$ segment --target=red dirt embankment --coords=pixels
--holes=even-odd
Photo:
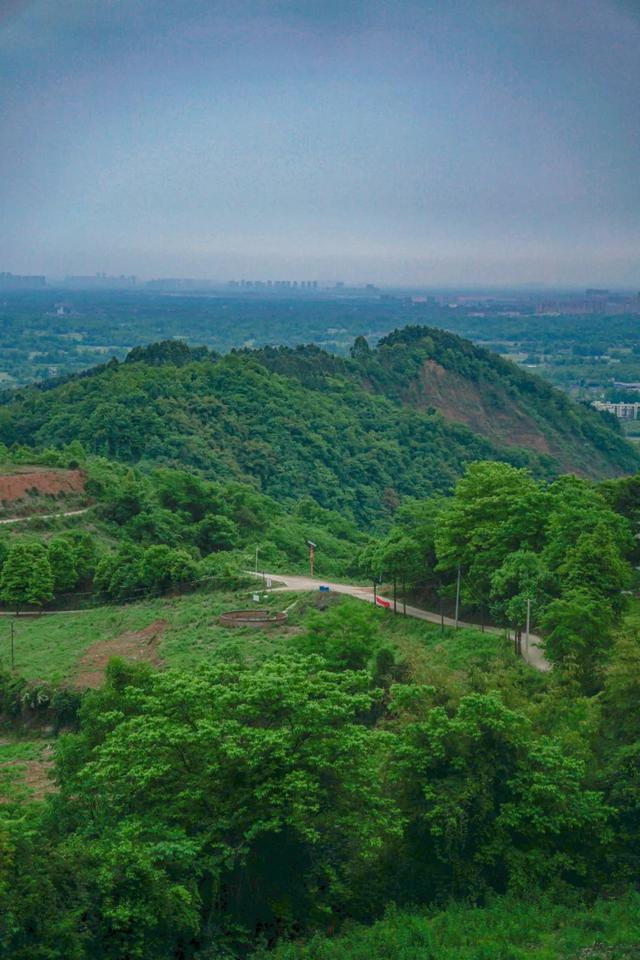
[[[79,469],[70,469],[25,467],[17,469],[13,472],[0,475],[0,501],[10,502],[22,499],[31,491],[35,489],[41,494],[56,495],[60,493],[83,493],[87,477],[85,472]]]
[[[549,441],[539,426],[518,403],[513,400],[500,385],[486,384],[482,387],[454,371],[448,370],[434,360],[425,360],[421,373],[410,385],[405,398],[420,410],[433,406],[447,419],[464,423],[477,433],[501,444],[523,446],[541,453],[557,455],[562,460],[562,451],[551,448]]]

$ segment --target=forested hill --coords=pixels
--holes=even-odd
[[[310,494],[322,505],[347,512],[366,524],[386,515],[403,495],[424,496],[450,489],[466,463],[478,459],[499,459],[531,467],[541,476],[571,470],[600,478],[639,470],[640,457],[596,412],[577,406],[558,391],[504,361],[455,336],[427,328],[407,328],[388,336],[372,351],[361,338],[355,342],[351,359],[342,360],[315,347],[249,349],[220,356],[173,341],[133,350],[124,363],[113,362],[62,382],[30,387],[4,395],[0,415],[0,440],[9,445],[58,446],[78,439],[87,450],[127,462],[162,463],[194,468],[211,479],[250,479],[265,492],[283,501]]]
[[[447,420],[464,424],[499,446],[515,446],[551,456],[564,472],[577,472],[594,478],[637,470],[640,458],[618,431],[616,422],[588,406],[575,403],[564,393],[509,361],[454,334],[422,326],[408,326],[383,338],[373,350],[362,336],[357,338],[351,351],[352,364],[345,362],[314,347],[292,350],[288,348],[264,349],[258,355],[272,369],[318,388],[328,378],[347,370],[367,389],[403,405],[425,412],[436,410]]]

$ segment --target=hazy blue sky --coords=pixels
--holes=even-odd
[[[552,283],[640,285],[640,1],[634,0],[302,0],[295,2],[188,0],[0,0],[0,270],[47,273],[133,272],[141,276],[278,277],[430,284]]]

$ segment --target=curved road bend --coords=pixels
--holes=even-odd
[[[373,590],[367,587],[335,583],[305,576],[292,576],[268,573],[263,576],[283,585],[272,589],[285,591],[317,591],[321,585],[329,587],[331,592],[345,594],[372,603],[374,599]],[[523,658],[532,666],[541,671],[549,671],[550,665],[543,654],[541,638],[534,634],[530,634],[528,651],[524,649],[523,639]],[[412,606],[406,605],[406,615],[437,624],[441,624],[441,615]],[[455,627],[455,620],[444,616],[444,626]],[[492,627],[485,627],[486,631],[498,634],[503,634],[503,629]],[[458,626],[479,629],[478,625],[460,621]],[[390,600],[378,594],[382,600]],[[399,609],[403,609],[400,602]]]

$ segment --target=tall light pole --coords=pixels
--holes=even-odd
[[[307,540],[307,543],[309,547],[309,557],[310,571],[310,575],[313,579],[314,573],[315,553],[316,545],[313,541]]]
[[[461,567],[459,563],[457,573],[456,599],[455,610],[455,629],[458,630],[459,613],[460,599],[461,577]]]

